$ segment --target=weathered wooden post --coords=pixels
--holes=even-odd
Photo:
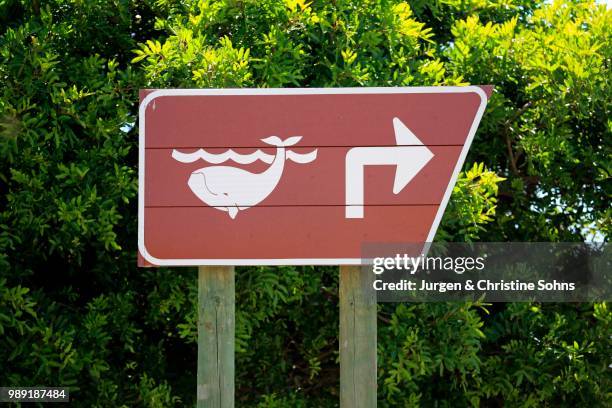
[[[234,376],[235,324],[235,275],[233,266],[200,266],[198,278],[198,350],[197,373],[197,408],[227,408],[234,407]]]
[[[377,311],[376,294],[372,287],[373,275],[361,270],[361,266],[340,266],[340,285],[339,289],[340,317],[340,407],[345,408],[370,408],[377,406]]]

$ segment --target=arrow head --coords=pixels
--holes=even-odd
[[[396,170],[393,189],[393,193],[396,194],[400,193],[406,186],[425,166],[435,155],[426,146],[400,146],[395,149],[400,149]]]
[[[393,189],[393,193],[397,194],[402,191],[405,187],[422,169],[434,156],[432,152],[421,142],[411,130],[407,128],[399,118],[394,118],[393,122],[398,152],[396,172]]]
[[[399,118],[395,117],[393,120],[393,125],[395,134],[396,142],[397,146],[406,145],[414,145],[423,146],[423,143],[416,136]]]

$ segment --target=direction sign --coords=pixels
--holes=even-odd
[[[360,264],[363,242],[430,242],[433,238],[485,108],[488,96],[481,87],[277,89],[168,89],[143,92],[139,111],[139,251],[145,261],[155,265],[272,265],[295,264]]]

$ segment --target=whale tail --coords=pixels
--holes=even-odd
[[[270,136],[270,137],[260,140],[267,144],[274,146],[281,147],[292,146],[296,144],[301,140],[302,136],[296,136],[290,137],[284,140],[284,141],[279,138],[280,137],[274,136]]]
[[[311,152],[307,153],[297,153],[288,149],[285,154],[286,159],[298,163],[302,164],[309,163],[315,160],[317,156],[317,148]],[[295,136],[287,138],[283,142],[279,137],[275,136],[270,136],[269,138],[261,139],[264,143],[279,147],[293,146],[301,140],[302,136]]]

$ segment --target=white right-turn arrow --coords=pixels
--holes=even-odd
[[[396,171],[393,188],[393,193],[398,194],[423,168],[435,155],[418,139],[414,133],[403,124],[399,118],[394,118],[393,123],[397,146],[371,147],[356,147],[349,150],[345,158],[346,175],[345,179],[346,189],[345,218],[364,218],[364,165],[396,165]]]

